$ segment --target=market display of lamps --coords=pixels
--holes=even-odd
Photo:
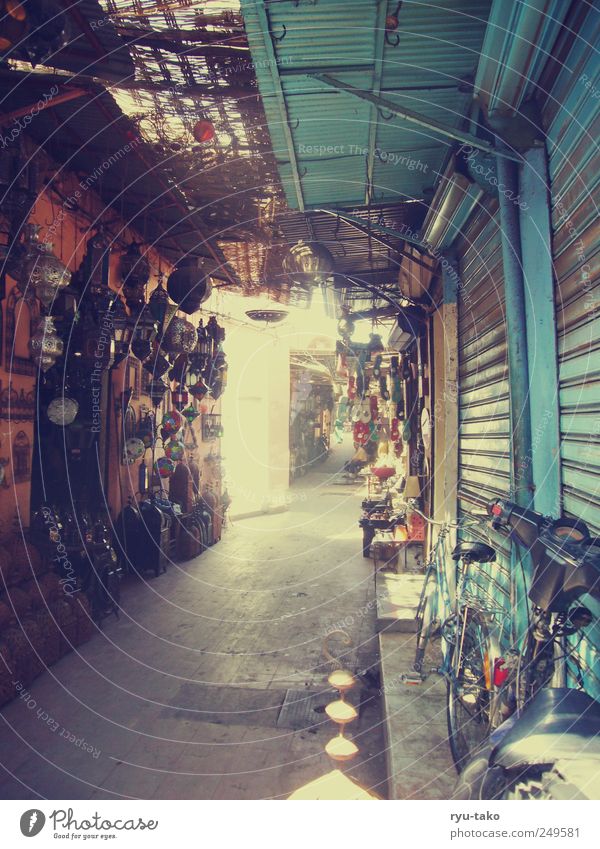
[[[56,331],[53,318],[50,316],[44,316],[40,320],[38,325],[28,344],[31,358],[41,371],[46,372],[53,366],[56,361],[63,353],[63,343]]]
[[[316,242],[308,244],[300,239],[287,253],[283,261],[283,269],[292,281],[298,285],[305,287],[317,286],[325,283],[334,271],[334,261],[329,251],[321,244]]]

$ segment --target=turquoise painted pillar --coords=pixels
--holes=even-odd
[[[561,515],[560,438],[557,340],[556,333],[548,167],[545,145],[527,150],[519,169],[521,250],[525,291],[525,313],[527,337],[530,409],[531,413],[531,461],[534,491],[534,510],[557,517]]]
[[[497,156],[498,185],[502,187],[499,196],[507,338],[509,381],[511,439],[511,498],[523,507],[532,507],[534,489],[531,456],[531,426],[525,294],[525,285],[522,260],[519,209],[517,202],[519,195],[518,165],[502,156]]]

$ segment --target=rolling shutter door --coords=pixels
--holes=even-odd
[[[598,92],[597,53],[594,49],[600,27],[600,14],[593,8],[583,23],[570,51],[552,80],[550,95],[544,106],[543,114],[547,135],[551,192],[556,315],[559,363],[559,393],[561,436],[561,479],[562,513],[585,520],[593,533],[600,535],[600,228],[598,218],[600,199],[600,119],[597,96],[585,83],[591,81]],[[600,644],[600,627],[597,623],[579,649],[587,689],[600,695],[597,648]]]
[[[468,494],[489,500],[499,496],[508,496],[510,485],[510,430],[508,372],[502,255],[498,205],[495,200],[486,199],[472,216],[457,244],[460,280],[458,297],[459,403],[459,515],[466,516],[483,512],[469,501]],[[493,607],[501,605],[507,613],[511,609],[510,574],[510,544],[506,537],[495,534],[486,527],[483,538],[497,549],[497,562],[476,567],[478,593]],[[461,534],[465,539],[469,534],[464,530]]]

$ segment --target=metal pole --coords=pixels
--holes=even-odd
[[[519,196],[518,166],[503,155],[497,155],[498,182],[507,189],[499,194],[500,214],[508,356],[511,436],[511,487],[513,499],[523,507],[532,507],[534,490],[532,462],[532,441],[526,315],[525,288],[521,250],[521,235],[518,205],[511,199]]]

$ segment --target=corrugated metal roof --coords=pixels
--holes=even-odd
[[[260,0],[240,0],[274,149],[288,202],[293,208],[363,204],[367,198],[369,149],[374,149],[372,202],[396,201],[407,198],[422,199],[435,184],[452,146],[452,141],[396,118],[388,120],[370,104],[312,78],[307,73],[326,73],[360,89],[371,91],[378,86],[385,97],[454,128],[462,126],[471,98],[469,84],[474,79],[491,0],[439,0],[435,4],[405,0],[399,12],[398,46],[385,42],[382,57],[377,57],[382,12],[393,14],[397,3],[385,0],[375,3],[362,0],[330,0],[313,4],[271,3]]]

